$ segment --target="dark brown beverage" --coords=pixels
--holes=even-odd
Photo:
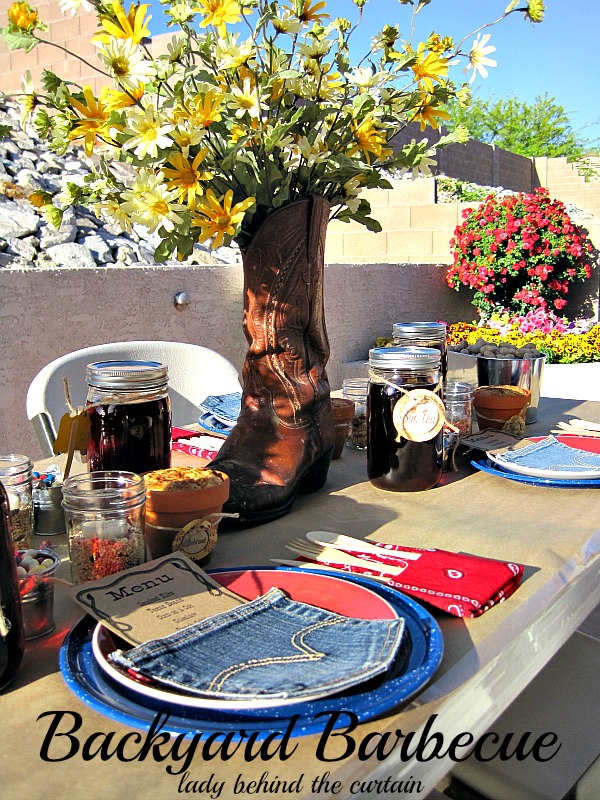
[[[393,419],[393,410],[396,403],[404,394],[388,384],[370,383],[367,408],[368,426],[367,470],[370,481],[379,488],[394,491],[419,491],[431,488],[439,482],[442,474],[443,450],[443,433],[441,429],[431,440],[420,442],[407,440],[403,436],[397,441],[398,435]],[[434,385],[420,384],[410,388],[434,389]]]
[[[171,427],[169,401],[167,396],[139,403],[99,405],[89,409],[89,440],[87,453],[90,471],[107,470],[121,470],[134,472],[138,474],[171,466]]]
[[[6,687],[15,677],[24,653],[25,644],[21,605],[17,575],[14,546],[12,538],[8,499],[4,487],[0,483],[0,691]]]

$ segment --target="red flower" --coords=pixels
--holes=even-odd
[[[532,309],[543,309],[549,305],[562,308],[571,282],[591,277],[593,248],[584,233],[578,230],[571,220],[562,202],[551,199],[546,188],[540,188],[531,194],[520,193],[499,198],[490,194],[477,209],[464,209],[462,223],[456,227],[451,244],[455,263],[448,270],[446,278],[448,285],[457,290],[464,285],[474,292],[472,303],[487,314],[493,309],[523,314]]]

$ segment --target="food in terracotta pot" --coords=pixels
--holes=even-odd
[[[209,468],[191,467],[175,467],[146,473],[146,521],[145,530],[147,547],[151,558],[157,558],[179,550],[200,563],[205,564],[214,546],[218,521],[213,515],[218,515],[229,495],[229,478],[223,472]],[[195,543],[190,552],[186,552],[186,542],[192,538],[181,536],[182,529],[190,523],[207,524],[207,548],[198,550]]]
[[[522,388],[506,385],[499,386],[483,386],[475,389],[474,406],[480,430],[491,428],[500,430],[520,436],[525,430],[525,413],[531,399],[531,391]]]

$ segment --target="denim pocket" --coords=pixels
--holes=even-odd
[[[161,683],[207,697],[234,700],[304,698],[319,693],[337,693],[385,672],[391,666],[398,651],[404,631],[404,620],[366,620],[347,617],[303,603],[292,600],[279,589],[273,589],[266,594],[244,605],[202,621],[162,639],[152,640],[126,652],[118,651],[110,656],[110,660],[123,667],[135,670]]]

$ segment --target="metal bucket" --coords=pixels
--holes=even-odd
[[[516,359],[504,358],[488,358],[478,355],[450,352],[449,357],[449,371],[454,379],[476,380],[477,386],[494,385],[507,385],[516,386],[531,391],[531,401],[526,413],[525,423],[530,424],[537,420],[538,409],[545,357]]]
[[[27,641],[43,636],[51,632],[55,628],[54,615],[54,574],[60,565],[61,561],[60,557],[52,550],[40,549],[37,553],[52,560],[53,564],[40,572],[31,574],[19,580],[25,637]]]
[[[22,597],[22,607],[25,637],[27,641],[43,636],[51,632],[55,628],[54,615],[54,585],[52,581],[40,581],[33,590]]]

